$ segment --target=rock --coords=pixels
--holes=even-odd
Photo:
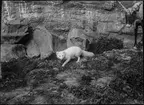
[[[90,39],[84,34],[84,30],[76,28],[74,28],[69,32],[67,40],[67,47],[70,47],[76,45],[74,46],[78,46],[82,49],[86,50],[87,48],[88,42],[90,42]]]
[[[26,56],[25,47],[24,45],[18,44],[1,44],[1,62],[7,62],[13,58],[17,59],[18,58]]]
[[[41,84],[33,90],[38,91],[42,91],[49,92],[50,91],[56,93],[58,88],[60,87],[52,82],[47,82],[42,84]]]
[[[42,96],[38,96],[34,99],[35,100],[30,103],[32,104],[47,104],[46,98]]]
[[[144,102],[136,99],[126,99],[125,102],[121,102],[120,104],[144,104]]]
[[[112,81],[113,77],[101,77],[103,78],[99,78],[96,82],[96,80],[92,80],[91,85],[98,87],[105,88],[103,87],[109,86],[110,82]]]
[[[85,74],[85,71],[80,69],[75,69],[77,70],[69,71],[69,70],[65,72],[60,72],[62,73],[57,74],[56,78],[60,80],[66,80],[66,78],[68,78],[73,77],[71,78],[75,77],[78,78]]]
[[[71,28],[84,28],[84,26],[82,22],[78,21],[73,21],[71,24]]]
[[[15,25],[19,25],[20,24],[20,20],[18,19],[16,20],[11,20],[7,22],[8,24]]]
[[[68,87],[72,87],[73,86],[78,87],[80,83],[79,84],[79,80],[81,80],[81,78],[85,73],[85,71],[78,69],[80,70],[75,70],[71,72],[72,71],[63,72],[59,74],[57,74],[56,78],[60,80],[64,80],[64,82]]]
[[[78,80],[77,82],[77,78],[66,78],[66,81],[63,82],[69,87],[73,87],[72,86],[78,87],[79,85]]]
[[[120,60],[130,62],[131,61],[131,57],[125,54],[120,54],[120,56],[118,60]]]
[[[29,98],[25,98],[29,96],[29,92],[27,91],[28,92],[24,92],[20,94],[15,96],[15,97],[11,99],[6,103],[11,104],[24,103],[28,100],[29,100]]]
[[[83,27],[89,26],[89,28],[90,26],[93,31],[94,29],[93,30],[94,26],[95,24],[96,26],[96,22],[94,20],[95,14],[93,14],[93,11],[89,11],[87,10],[85,14],[86,21],[87,22],[83,23]]]
[[[62,92],[61,96],[65,99],[66,102],[65,101],[65,105],[67,103],[71,103],[74,104],[78,103],[78,99],[74,96],[74,94],[68,92],[68,90],[64,89]]]
[[[26,45],[27,49],[26,50],[28,57],[33,58],[31,57],[36,57],[40,55],[40,52],[35,42],[33,41],[35,40],[31,40],[27,46]]]
[[[99,22],[97,26],[97,32],[100,34],[109,34],[109,32],[119,32],[120,30],[124,25],[119,22]]]
[[[121,35],[120,35],[117,33],[110,33],[108,37],[106,38],[110,38],[108,39],[113,38],[124,41],[124,39],[125,37]],[[124,42],[123,41],[123,43],[124,43]]]
[[[62,72],[64,73],[60,73],[55,77],[60,80],[65,80],[66,77],[67,79],[68,75],[72,74],[70,73],[68,73]]]
[[[112,51],[106,51],[102,53],[105,54],[103,55],[109,59],[113,58],[115,55],[116,54]]]
[[[109,34],[108,30],[107,32],[107,27],[108,25],[107,24],[109,23],[99,22],[97,26],[97,32],[100,34]]]
[[[114,9],[115,5],[115,1],[107,1],[103,4],[102,9],[110,11]]]
[[[120,29],[125,25],[119,22],[111,22],[109,23],[108,24],[107,31],[110,32],[119,32],[120,30]]]
[[[54,66],[53,70],[58,71],[59,71],[59,69],[55,67]]]
[[[67,45],[66,40],[61,40],[60,37],[54,36],[53,37],[53,47],[54,51],[59,51],[63,50],[67,48]]]
[[[9,92],[9,95],[7,94],[9,96],[10,95],[11,97],[8,97],[12,99],[9,99],[7,102],[8,104],[17,104],[17,103],[24,103],[29,100],[29,96],[30,96],[29,91],[26,91],[25,88],[24,89],[17,89],[12,92]],[[10,93],[12,93],[10,94]],[[12,94],[12,95],[11,95]],[[6,97],[7,97],[7,96]]]
[[[134,30],[134,27],[133,26],[127,27],[129,26],[125,26],[121,31],[122,33],[127,34],[133,34]]]
[[[53,42],[52,40],[52,36],[44,26],[39,26],[37,27],[36,27],[33,34],[33,38],[31,40],[27,45],[28,49],[27,52],[29,57],[38,56],[40,52],[40,58],[42,59],[48,57],[52,54],[53,50],[53,45],[52,47]]]

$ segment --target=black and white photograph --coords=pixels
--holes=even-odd
[[[143,53],[143,0],[116,0],[112,1],[100,0],[1,0],[1,27],[0,50],[0,104],[144,104],[144,96]]]

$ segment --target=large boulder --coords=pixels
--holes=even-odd
[[[40,56],[42,59],[48,57],[52,54],[53,50],[53,45],[51,44],[53,44],[52,40],[52,36],[48,30],[43,26],[37,26],[34,31],[33,34],[33,35],[32,39],[28,42],[26,46],[27,46],[27,53],[29,57],[32,57],[40,55]]]
[[[1,62],[7,62],[12,59],[14,58],[17,59],[17,58],[26,56],[25,47],[24,45],[18,44],[1,44]]]
[[[31,40],[28,44],[27,46],[26,44],[27,50],[26,49],[28,57],[33,58],[31,57],[38,56],[40,55],[40,52],[35,42],[33,41],[35,40]]]
[[[91,41],[90,38],[89,38],[85,35],[84,30],[76,28],[74,28],[69,32],[67,40],[67,47],[76,46],[78,46],[83,49],[86,50],[87,48],[88,43],[92,42]]]

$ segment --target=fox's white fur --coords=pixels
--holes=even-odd
[[[70,47],[62,51],[57,51],[56,54],[57,58],[62,60],[65,59],[67,60],[63,63],[62,67],[63,67],[72,59],[76,57],[78,58],[76,62],[78,63],[80,60],[80,56],[89,57],[93,57],[94,55],[94,53],[82,50],[81,48],[76,46],[71,46],[73,47]]]

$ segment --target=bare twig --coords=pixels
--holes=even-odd
[[[127,8],[119,1],[117,2],[121,5],[125,12],[127,12]]]

